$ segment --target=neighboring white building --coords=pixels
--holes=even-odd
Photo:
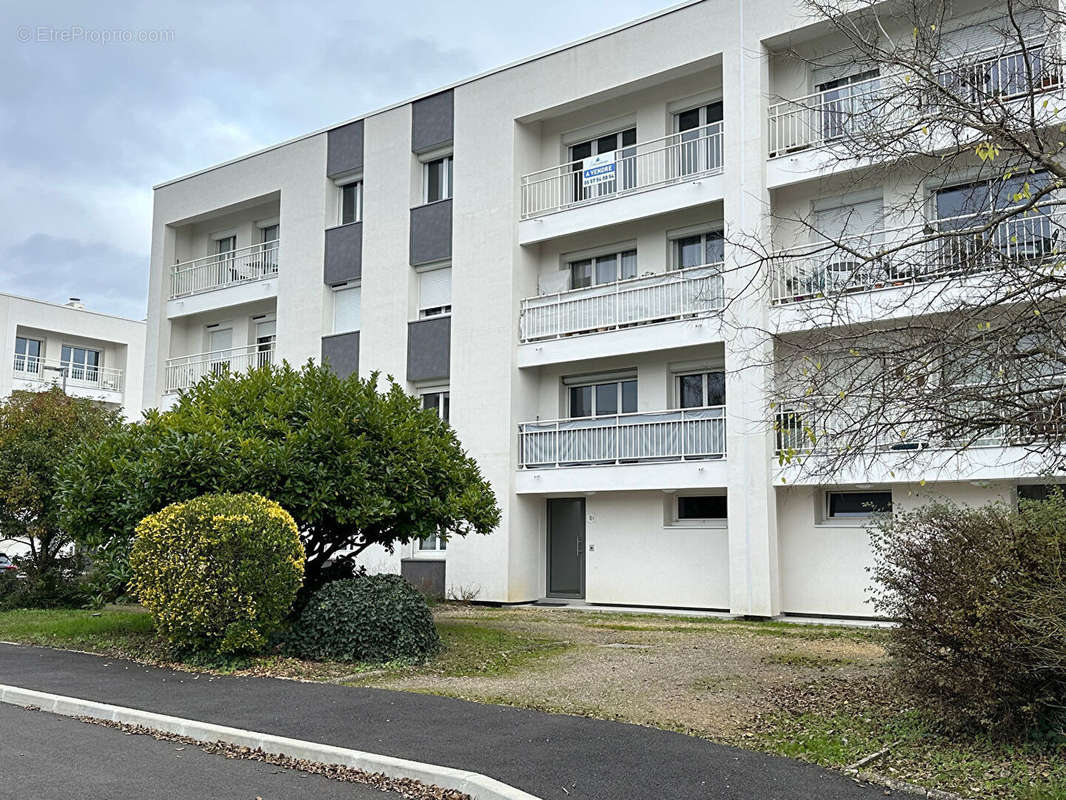
[[[53,385],[63,388],[69,395],[93,400],[105,406],[122,411],[126,419],[137,419],[141,416],[146,323],[139,321],[89,310],[75,297],[63,305],[0,293],[0,351],[4,356],[0,371],[0,396],[7,397],[14,391],[42,391]]]
[[[121,410],[127,419],[137,419],[141,415],[146,326],[144,322],[88,310],[75,297],[64,305],[0,293],[0,353],[4,354],[0,367],[0,397],[9,397],[13,391],[42,391],[56,384],[72,396],[90,399],[110,408]],[[25,548],[0,537],[0,551],[11,555]]]
[[[797,484],[776,464],[774,434],[763,421],[773,392],[772,344],[752,330],[795,324],[785,295],[755,280],[722,242],[725,230],[769,234],[768,213],[832,203],[831,161],[820,157],[818,130],[788,127],[786,100],[818,92],[826,79],[786,51],[797,44],[832,53],[824,33],[787,0],[696,0],[432,93],[155,187],[144,401],[162,406],[220,363],[241,367],[283,359],[295,364],[325,356],[340,373],[382,371],[446,416],[497,492],[504,519],[495,533],[365,556],[372,568],[442,570],[450,592],[508,604],[555,595],[596,603],[727,610],[737,614],[871,615],[865,600],[871,551],[860,510],[867,501],[904,508],[935,494],[967,501],[1014,497],[1019,481],[1036,481],[997,447],[923,485],[927,472],[885,467],[836,487]],[[953,26],[989,19],[989,8],[959,1]],[[728,325],[721,312],[724,297],[735,298],[728,311],[753,325]],[[866,196],[837,202],[867,203],[883,190],[873,185]]]

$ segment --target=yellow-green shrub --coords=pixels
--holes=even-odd
[[[152,614],[159,632],[180,648],[211,654],[229,654],[260,649],[288,613],[302,581],[305,555],[293,517],[278,504],[255,494],[207,494],[195,499],[170,505],[142,519],[137,528],[129,562],[134,576],[129,589]]]

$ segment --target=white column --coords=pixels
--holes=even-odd
[[[775,491],[771,474],[774,436],[765,418],[772,384],[772,344],[767,333],[769,304],[768,282],[759,274],[760,267],[744,248],[733,246],[727,250],[726,294],[729,301],[725,316],[726,326],[725,363],[727,374],[727,447],[729,512],[730,610],[736,614],[769,617],[780,614],[780,588]],[[754,236],[764,241],[768,233],[767,215],[769,200],[765,178],[768,76],[768,61],[762,44],[744,23],[743,4],[739,4],[737,45],[723,54],[724,146],[727,189],[724,207],[727,239],[732,241]]]

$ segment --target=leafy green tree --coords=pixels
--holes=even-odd
[[[80,444],[101,439],[121,426],[120,414],[85,399],[71,398],[56,387],[44,392],[17,392],[0,403],[0,537],[24,546],[27,552],[18,559],[27,577],[26,584],[17,587],[25,605],[55,605],[73,601],[75,593],[71,583],[77,560],[72,552],[71,541],[58,510],[57,496],[60,470],[64,462]]]
[[[225,374],[209,378],[181,396],[170,412],[148,411],[144,421],[82,444],[64,472],[61,501],[68,530],[109,565],[114,586],[128,581],[128,554],[134,530],[141,518],[171,503],[191,499],[205,493],[256,493],[275,501],[294,516],[307,554],[304,596],[331,578],[352,574],[354,558],[374,543],[389,549],[444,530],[451,536],[490,532],[500,521],[494,493],[473,459],[464,452],[451,428],[390,380],[386,392],[377,391],[378,376],[340,378],[326,366],[309,363],[302,368],[267,366],[239,375]]]

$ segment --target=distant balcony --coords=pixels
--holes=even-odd
[[[1009,218],[996,225],[989,225],[993,212],[933,220],[923,226],[901,227],[802,246],[770,257],[771,299],[777,305],[820,299],[841,294],[872,291],[955,277],[990,273],[999,268],[1015,268],[1019,265],[1036,265],[1061,259],[1064,213],[1059,207],[1049,206]]]
[[[709,314],[724,308],[723,265],[719,263],[679,270],[529,298],[522,301],[520,321],[520,340],[524,342],[585,334]]]
[[[566,163],[523,176],[521,182],[521,219],[528,219],[549,214],[570,208],[604,202],[621,196],[721,172],[723,167],[722,123],[719,122],[616,150],[612,153]]]
[[[164,371],[164,393],[170,393],[191,388],[206,376],[217,375],[225,373],[239,373],[274,363],[276,344],[257,344],[167,359]]]
[[[530,422],[519,425],[519,467],[530,469],[706,459],[722,459],[726,452],[726,424],[724,406],[709,407],[586,418]]]
[[[769,158],[773,158],[812,148],[824,146],[862,132],[864,126],[905,127],[916,113],[913,94],[906,95],[903,86],[912,76],[894,72],[773,104],[769,107],[768,123]],[[1044,48],[1052,46],[1039,40],[1028,43],[1025,51],[1002,46],[988,48],[947,63],[937,74],[937,81],[945,90],[966,101],[979,102],[986,98],[1002,101],[1022,97],[1061,86],[1062,82],[1057,66],[1049,65],[1043,56]],[[938,104],[937,90],[932,89],[923,103],[928,103],[927,113]]]
[[[13,365],[13,378],[44,384],[52,384],[69,389],[95,390],[105,392],[120,393],[124,392],[124,370],[102,367],[31,356],[15,354]]]
[[[278,258],[279,240],[274,240],[227,252],[201,258],[175,265],[171,273],[170,299],[182,298],[232,286],[249,283],[276,277],[278,272]]]

